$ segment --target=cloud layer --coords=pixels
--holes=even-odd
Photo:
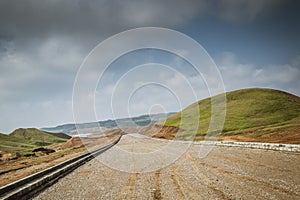
[[[14,128],[33,126],[37,127],[54,125],[73,121],[72,112],[72,90],[77,71],[83,60],[94,46],[108,37],[121,31],[140,26],[160,26],[174,29],[185,32],[193,32],[196,26],[200,26],[204,22],[209,23],[215,21],[239,28],[246,24],[255,22],[263,17],[270,16],[287,4],[285,0],[223,0],[219,1],[191,0],[184,1],[180,0],[136,0],[132,1],[126,0],[83,0],[49,1],[25,0],[16,2],[9,0],[1,0],[0,6],[0,132],[11,132]],[[299,95],[299,57],[286,64],[271,63],[267,66],[260,66],[254,63],[242,64],[236,57],[240,56],[235,52],[236,56],[232,53],[224,53],[222,58],[218,62],[224,81],[226,89],[231,90],[243,87],[273,87],[289,91]],[[142,113],[147,110],[151,102],[170,101],[170,95],[155,96],[156,90],[148,92],[141,91],[136,98],[135,114]],[[189,78],[199,90],[198,98],[205,98],[208,94],[201,82],[202,78],[188,74]],[[166,83],[171,84],[179,88],[182,86],[178,77],[169,75],[163,78]],[[156,99],[149,99],[143,103],[137,102],[144,95],[152,96]],[[181,61],[176,58],[166,64],[173,65],[182,65]],[[179,109],[175,104],[170,104],[167,111],[173,111]],[[110,83],[110,76],[106,76],[108,92],[114,83]],[[148,58],[137,62],[151,62],[151,52]],[[112,116],[103,114],[102,118],[107,118]],[[120,73],[118,68],[111,74]],[[216,46],[212,48],[220,48]]]

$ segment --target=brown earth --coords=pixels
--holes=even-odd
[[[151,136],[157,138],[169,139],[173,139],[176,137],[172,136],[180,132],[179,128],[174,126],[164,126],[155,124],[147,127],[146,127],[142,130],[144,135]]]
[[[295,144],[300,144],[300,127],[296,127],[292,129],[288,130],[278,130],[274,132],[266,133],[258,133],[251,131],[252,132],[236,135],[223,135],[218,137],[214,137],[196,136],[193,138],[184,138],[179,136],[175,137],[173,135],[180,134],[180,130],[176,127],[171,126],[151,125],[152,126],[144,127],[139,129],[139,133],[146,135],[151,137],[160,138],[171,140],[181,140],[192,139],[196,141],[207,140],[231,141],[242,142],[259,142],[272,143]]]
[[[231,141],[250,142],[259,142],[274,143],[293,144],[300,144],[300,128],[297,128],[293,130],[280,131],[271,133],[264,134],[262,135],[258,135],[254,133],[248,133],[241,135],[225,136],[221,136],[220,139],[224,141]]]
[[[65,149],[77,146],[79,147],[83,147],[83,145],[80,137],[72,137],[72,138],[68,140],[68,141],[63,144],[62,143],[61,149]]]
[[[152,137],[167,139],[172,139],[176,138],[172,135],[180,132],[180,131],[177,127],[171,126],[165,126],[154,124],[153,125],[147,126],[139,126],[129,127],[125,127],[121,129],[114,129],[117,131],[114,133],[121,133],[126,134],[139,133],[147,136]]]

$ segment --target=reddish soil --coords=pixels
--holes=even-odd
[[[282,130],[274,132],[261,134],[254,133],[247,133],[240,135],[235,135],[215,137],[210,137],[212,138],[201,136],[197,136],[191,139],[198,140],[219,140],[224,141],[255,142],[275,143],[294,144],[300,144],[300,127],[296,127],[291,130]],[[173,137],[174,135],[180,133],[180,131],[177,127],[169,126],[151,125],[151,126],[139,128],[139,132],[148,136],[153,137],[166,139],[173,140],[173,139],[186,140],[190,138]]]
[[[61,149],[65,149],[77,146],[79,147],[83,147],[82,141],[81,141],[80,137],[73,137],[70,139],[65,143],[61,146]]]
[[[146,127],[142,130],[143,132],[143,134],[154,137],[159,138],[168,139],[172,139],[176,138],[172,135],[179,133],[180,131],[178,127],[170,126],[164,126],[155,124],[147,127]]]
[[[172,135],[180,132],[179,128],[172,126],[165,126],[154,124],[153,125],[147,126],[143,126],[127,127],[120,129],[114,129],[115,131],[115,133],[120,133],[122,132],[123,134],[138,133],[149,136],[149,137],[153,137],[167,139],[172,139],[176,138]]]
[[[300,144],[300,127],[297,128],[293,130],[280,131],[266,134],[260,135],[254,134],[256,133],[249,133],[241,135],[225,136],[221,136],[220,139],[224,141],[231,141],[250,142],[258,142],[275,143],[294,144]]]

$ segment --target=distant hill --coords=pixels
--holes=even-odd
[[[52,135],[56,137],[58,137],[64,139],[69,139],[72,137],[66,134],[61,132],[55,133],[48,132],[44,131],[45,132],[48,134]]]
[[[14,153],[18,152],[22,154],[31,153],[31,151],[35,148],[43,146],[53,145],[54,144],[66,142],[68,138],[71,138],[68,135],[60,133],[61,134],[56,134],[50,133],[33,128],[23,129],[25,128],[19,128],[14,131],[10,134],[8,135],[4,134],[0,134],[0,148],[1,156],[3,152],[8,153]]]
[[[34,142],[37,144],[44,143],[43,147],[44,146],[48,144],[63,142],[64,142],[71,137],[61,133],[57,134],[55,134],[44,131],[35,128],[31,128],[23,129],[25,128],[21,128],[17,129],[9,134],[12,136],[17,137]]]
[[[149,125],[166,118],[167,117],[176,113],[172,112],[174,113],[164,113],[148,115],[142,115],[137,117],[127,118],[122,118],[114,120],[108,120],[95,122],[76,124],[78,125],[72,124],[67,124],[61,125],[54,127],[41,128],[41,131],[42,130],[54,133],[61,132],[65,133],[69,135],[73,135],[77,134],[76,127],[82,131],[89,132],[98,131],[100,127],[104,129],[108,129],[115,128],[119,126],[123,127],[136,126],[136,125],[141,126],[145,126]]]
[[[280,131],[291,131],[300,138],[299,130],[300,124],[300,98],[294,95],[281,91],[270,89],[263,89],[254,88],[250,89],[244,89],[226,93],[227,102],[225,123],[223,130],[220,130],[223,136],[238,135],[249,133],[255,134],[259,136],[264,134],[273,133]],[[182,116],[192,119],[180,126],[182,130],[180,134],[184,137],[188,137],[191,133],[190,126],[191,128],[191,123],[195,123],[195,120],[199,120],[200,124],[195,136],[204,136],[207,132],[211,116],[211,98],[206,98],[208,99],[201,100],[189,106],[182,111],[175,114],[167,118],[164,125],[167,126],[179,127],[181,120],[181,116]],[[199,115],[198,110],[200,110],[200,120],[195,117]],[[162,125],[163,121],[156,123]]]

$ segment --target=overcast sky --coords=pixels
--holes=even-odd
[[[221,73],[226,91],[249,87],[268,87],[283,90],[300,96],[300,3],[296,0],[152,0],[68,0],[64,1],[56,0],[47,1],[29,0],[0,0],[0,132],[7,133],[19,127],[38,127],[55,126],[60,124],[73,122],[72,101],[73,86],[77,72],[84,59],[96,45],[110,36],[129,29],[150,26],[167,28],[182,32],[200,43],[216,63]],[[96,89],[96,106],[98,119],[102,120],[114,117],[110,110],[108,98],[112,95],[112,89],[122,74],[122,67],[127,69],[150,62],[156,62],[180,69],[188,68],[188,64],[169,54],[153,50],[144,50],[121,58],[113,63],[105,78],[105,85]],[[132,115],[146,114],[153,105],[162,104],[163,108],[158,107],[151,112],[167,111],[178,111],[179,107],[171,93],[167,91],[163,92],[163,88],[149,88],[145,87],[136,92],[130,100],[129,110]],[[189,77],[197,90],[197,98],[201,99],[209,96],[204,83],[187,70],[185,76]],[[178,74],[166,73],[162,71],[160,76],[165,82],[178,88],[182,87]],[[144,72],[140,72],[140,77],[149,75],[149,70]],[[194,100],[190,100],[180,106],[186,106]],[[123,117],[125,113],[120,113],[115,117]]]

